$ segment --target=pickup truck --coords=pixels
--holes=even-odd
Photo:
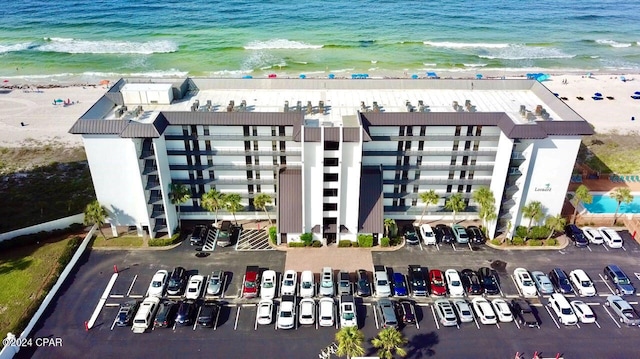
[[[625,324],[629,326],[633,326],[640,325],[640,318],[632,306],[626,301],[619,296],[612,295],[607,297],[605,305],[611,308],[619,317],[620,322]]]

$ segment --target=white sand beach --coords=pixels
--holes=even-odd
[[[10,92],[5,88],[0,90],[0,146],[11,147],[19,147],[32,140],[42,143],[53,141],[61,143],[66,146],[82,146],[81,136],[69,134],[68,131],[76,120],[90,108],[106,91],[106,86],[96,86],[41,87],[37,90],[25,90],[13,87]],[[544,81],[544,85],[559,96],[580,115],[593,125],[597,132],[605,132],[616,131],[620,133],[630,133],[640,130],[640,101],[631,98],[635,91],[640,91],[640,74],[626,74],[622,75],[627,81],[622,81],[620,75],[594,73],[591,77],[582,74],[552,75],[550,80]],[[450,74],[438,74],[442,77],[475,77],[471,74],[452,73]],[[595,100],[591,97],[597,92],[602,94],[603,100]],[[372,74],[372,78],[379,77],[394,77],[387,74]],[[54,100],[71,101],[71,106],[63,103],[54,104]],[[494,73],[494,77],[502,77]]]

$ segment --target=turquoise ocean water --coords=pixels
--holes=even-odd
[[[271,73],[292,75],[325,76],[331,72],[343,77],[351,73],[389,72],[425,75],[426,71],[502,72],[515,75],[540,70],[554,72],[577,71],[640,72],[640,2],[609,0],[551,0],[521,1],[503,0],[463,1],[307,0],[302,2],[266,0],[262,1],[92,0],[26,0],[18,1],[0,0],[0,79],[11,81],[74,80],[84,81],[128,75],[157,76],[210,76],[240,77],[244,75],[263,77]]]

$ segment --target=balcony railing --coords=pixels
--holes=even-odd
[[[428,156],[432,155],[463,156],[489,156],[497,154],[497,149],[469,150],[436,149],[412,150],[401,151],[393,150],[365,150],[363,152],[363,156]]]
[[[381,169],[390,171],[421,170],[446,170],[444,171],[453,170],[464,170],[468,171],[475,170],[492,170],[495,166],[492,164],[460,165],[437,164],[429,164],[425,165],[406,165],[402,166],[388,165],[383,165]]]
[[[383,182],[384,185],[396,185],[394,184],[403,185],[418,185],[423,184],[430,185],[491,185],[491,178],[458,179],[448,179],[399,179],[398,180],[392,179],[384,179]]]
[[[299,148],[288,148],[285,150],[274,151],[269,149],[259,150],[248,150],[237,148],[239,149],[223,149],[201,150],[196,151],[192,150],[188,151],[186,150],[168,150],[166,154],[171,155],[183,156],[186,155],[197,155],[235,156],[239,155],[244,156],[279,156],[300,155],[301,151]]]
[[[426,134],[422,136],[418,134],[410,135],[403,135],[387,133],[376,133],[375,135],[371,135],[372,141],[452,141],[456,140],[461,141],[499,141],[499,135],[481,136],[468,136],[464,135],[460,136],[450,135],[446,135]]]

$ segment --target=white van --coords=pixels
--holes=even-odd
[[[134,318],[132,328],[133,333],[143,333],[153,324],[155,316],[160,300],[159,298],[155,297],[147,297],[141,304]]]

